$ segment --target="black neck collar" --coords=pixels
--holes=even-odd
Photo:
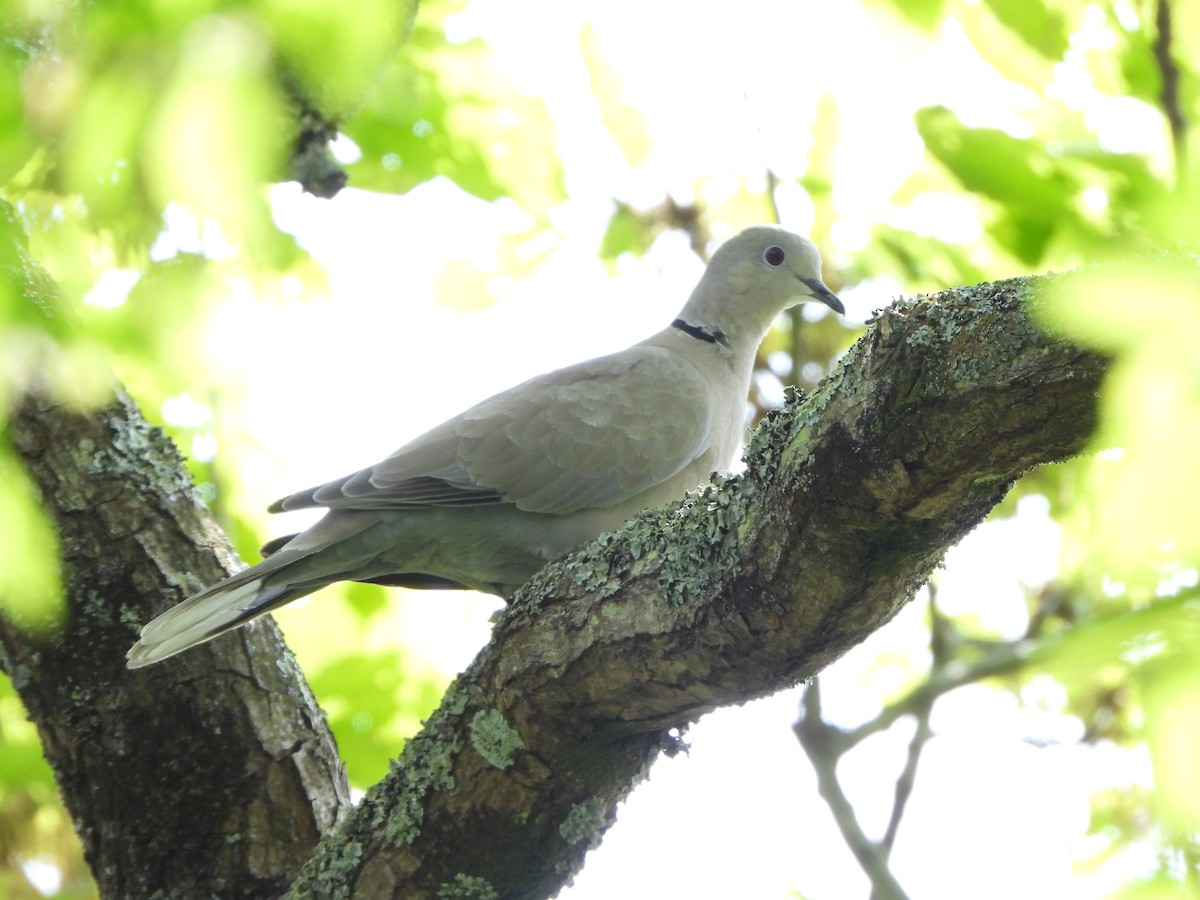
[[[677,328],[692,337],[709,343],[718,344],[724,347],[728,347],[728,339],[724,332],[717,330],[711,332],[700,326],[691,324],[678,317],[671,323],[672,327]]]

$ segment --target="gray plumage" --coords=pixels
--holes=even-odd
[[[344,579],[416,587],[465,587],[508,596],[546,563],[623,524],[638,511],[679,498],[733,461],[742,439],[745,407],[756,349],[778,312],[796,303],[815,299],[842,313],[842,304],[821,281],[819,253],[810,242],[775,226],[755,226],[728,241],[717,251],[675,323],[628,349],[539,376],[485,400],[407,444],[381,462],[339,480],[285,497],[271,506],[272,513],[320,506],[329,512],[305,532],[268,543],[265,560],[194,595],[147,624],[128,654],[130,668],[146,666],[214,637],[327,584]]]

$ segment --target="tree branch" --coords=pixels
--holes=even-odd
[[[895,784],[893,806],[884,836],[879,843],[885,859],[889,859],[894,848],[896,837],[914,787],[919,763],[924,750],[933,734],[930,723],[934,699],[930,697],[921,697],[915,702],[911,710],[915,720],[915,729],[908,748],[905,765]],[[931,582],[927,588],[930,619],[931,673],[935,675],[945,671],[952,661],[947,636],[950,626],[947,620],[943,617],[937,601],[937,586]]]
[[[809,400],[792,402],[755,435],[744,474],[677,507],[644,514],[622,531],[543,571],[513,600],[486,647],[391,773],[319,849],[292,896],[332,895],[337,885],[351,884],[363,896],[435,897],[448,890],[477,891],[463,896],[538,897],[562,887],[612,820],[615,805],[643,776],[665,742],[664,732],[717,707],[768,694],[811,676],[893,616],[953,544],[976,525],[1029,467],[1080,452],[1093,427],[1102,360],[1036,332],[1022,313],[1022,302],[1050,281],[1041,277],[953,291],[886,311]]]
[[[824,721],[822,716],[819,679],[814,679],[804,692],[802,699],[802,715],[792,728],[800,744],[812,763],[817,777],[819,793],[829,808],[846,844],[867,876],[872,886],[871,900],[907,900],[907,896],[888,866],[889,844],[873,841],[864,832],[837,776],[837,763],[848,748],[842,732]]]

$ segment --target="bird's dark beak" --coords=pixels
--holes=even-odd
[[[845,309],[843,304],[840,300],[823,282],[818,279],[801,278],[802,283],[808,288],[812,297],[818,301],[823,303],[839,314],[845,315]]]

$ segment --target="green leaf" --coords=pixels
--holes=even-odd
[[[8,678],[0,673],[0,804],[12,791],[28,789],[31,785],[39,785],[53,790],[54,783],[52,774],[42,752],[36,727],[29,719]]]
[[[1162,71],[1156,57],[1154,43],[1158,32],[1150,21],[1152,6],[1145,7],[1144,11],[1134,7],[1142,21],[1134,27],[1128,27],[1110,6],[1104,7],[1108,28],[1117,41],[1115,48],[1094,48],[1087,54],[1088,68],[1099,89],[1115,95],[1126,94],[1140,99],[1157,108],[1162,108]],[[1174,55],[1180,59],[1187,58],[1180,52],[1179,35],[1175,35],[1175,45],[1172,49]]]
[[[1045,256],[1056,229],[1056,222],[1046,217],[1017,210],[1006,210],[988,227],[988,231],[998,244],[1018,258],[1021,262],[1031,266],[1037,265]]]
[[[336,121],[353,114],[365,100],[388,61],[404,42],[412,26],[417,10],[417,0],[357,0],[350,15],[345,4],[331,0],[258,0],[254,5],[271,32],[272,44],[286,71],[304,85],[305,93],[322,112]]]
[[[998,75],[1039,93],[1054,79],[1054,65],[1062,61],[1060,57],[1051,57],[1040,52],[1037,47],[1031,48],[1025,37],[1002,21],[998,28],[998,13],[990,5],[966,5],[958,11],[957,17],[973,47],[984,62],[991,66]],[[1042,45],[1047,55],[1056,42],[1043,40],[1034,28],[1029,37]],[[1066,50],[1066,22],[1061,22],[1064,32],[1062,52]],[[998,6],[1006,6],[1005,0],[1000,0]]]
[[[476,267],[469,259],[450,259],[434,279],[433,286],[434,295],[438,303],[461,312],[476,311],[488,308],[496,301],[489,288],[495,273]]]
[[[1022,139],[993,128],[966,128],[952,111],[940,106],[920,109],[916,115],[917,127],[931,155],[945,166],[962,186],[997,203],[1001,208],[988,230],[1000,245],[1028,265],[1039,264],[1059,238],[1067,238],[1090,256],[1115,240],[1124,226],[1110,217],[1095,222],[1088,220],[1084,203],[1086,189],[1106,186],[1096,169],[1107,169],[1128,186],[1138,164],[1108,160],[1090,143],[1078,151],[1036,139]]]
[[[160,209],[175,201],[198,216],[218,222],[225,236],[271,265],[281,253],[278,233],[261,188],[285,171],[287,129],[280,126],[287,118],[286,101],[275,84],[274,73],[268,66],[269,46],[261,29],[230,19],[214,17],[193,25],[165,84],[153,84],[150,115],[139,138],[139,154],[135,159],[152,199]]]
[[[1154,56],[1153,48],[1143,32],[1127,34],[1117,57],[1118,67],[1124,82],[1125,92],[1144,101],[1157,108],[1161,108],[1162,100],[1162,83],[1161,70]]]
[[[1200,826],[1200,773],[1195,766],[1195,751],[1200,742],[1200,686],[1197,682],[1200,666],[1194,652],[1176,655],[1147,668],[1144,691],[1144,703],[1146,738],[1154,768],[1156,810],[1167,828],[1183,834],[1192,833]],[[1197,635],[1195,616],[1187,624],[1194,639]]]
[[[1115,357],[1100,402],[1101,419],[1094,440],[1096,447],[1122,449],[1119,459],[1095,458],[1092,462],[1090,494],[1105,500],[1088,514],[1089,547],[1105,573],[1128,584],[1157,584],[1159,568],[1175,560],[1200,560],[1200,534],[1196,533],[1193,511],[1200,506],[1200,480],[1179,476],[1178,461],[1200,459],[1200,361],[1193,336],[1200,332],[1200,295],[1194,263],[1163,264],[1144,261],[1118,268],[1084,270],[1056,281],[1054,291],[1032,309],[1040,322],[1050,330]],[[1139,315],[1138,300],[1147,305],[1145,315]]]
[[[399,754],[405,737],[418,729],[421,721],[435,709],[445,687],[445,679],[433,674],[413,671],[400,652],[389,650],[376,652],[360,652],[335,658],[310,677],[310,683],[328,717],[352,785],[363,788],[375,783],[386,774],[390,760]]]
[[[640,111],[624,101],[621,95],[622,86],[619,78],[601,49],[595,30],[589,23],[580,31],[579,42],[593,92],[600,109],[601,117],[605,126],[620,148],[629,167],[636,168],[644,163],[654,145],[647,134],[645,119]]]
[[[1058,61],[1062,59],[1069,45],[1069,30],[1067,21],[1061,9],[1050,9],[1040,0],[984,0],[998,21],[1021,39],[1024,44],[1047,60]]]
[[[836,98],[832,93],[823,93],[818,101],[812,126],[813,144],[807,158],[804,175],[798,179],[799,183],[807,192],[813,203],[813,221],[810,231],[810,237],[819,244],[828,236],[837,218],[837,213],[833,200],[833,188],[835,181],[837,153],[841,131],[841,115]]]
[[[36,143],[27,125],[23,100],[23,71],[26,62],[23,56],[7,45],[0,44],[0,184],[5,183],[24,166],[36,147]]]
[[[52,628],[65,612],[58,562],[57,536],[40,505],[40,498],[23,467],[9,453],[7,447],[0,445],[0,483],[5,487],[0,493],[0,521],[5,522],[5,538],[0,543],[0,614],[23,630],[36,632]]]
[[[364,623],[382,611],[388,604],[387,591],[379,585],[353,582],[346,585],[344,591],[348,605]]]
[[[943,289],[963,284],[971,284],[986,280],[984,271],[972,261],[967,249],[932,237],[881,224],[872,229],[872,238],[866,249],[857,257],[854,278],[862,278],[889,275],[899,278],[910,291],[926,291]]]
[[[564,199],[563,173],[557,153],[557,135],[544,103],[515,89],[485,42],[477,39],[454,45],[447,44],[436,22],[420,21],[402,55],[394,59],[384,73],[372,101],[342,129],[362,149],[362,159],[348,168],[353,186],[400,194],[439,176],[448,178],[468,193],[489,201],[509,196],[536,215]]]
[[[623,253],[631,253],[638,257],[644,255],[663,228],[651,218],[640,214],[627,204],[619,203],[611,216],[601,242],[599,251],[601,258],[607,261],[614,260]]]
[[[964,187],[1032,215],[1039,212],[1046,219],[1059,215],[1076,187],[1038,140],[1016,138],[998,129],[965,127],[951,110],[944,107],[926,107],[915,113],[916,126],[930,152],[951,171]]]
[[[122,378],[137,395],[157,401],[187,388],[191,372],[202,371],[201,352],[195,341],[196,325],[203,303],[220,289],[214,273],[215,263],[195,254],[180,254],[167,260],[153,263],[130,290],[124,303],[111,308],[82,307],[81,312],[92,334],[99,336],[114,352]],[[169,368],[162,364],[163,358],[172,360]]]
[[[884,5],[893,9],[910,23],[927,31],[931,31],[938,25],[942,18],[944,5],[944,0],[888,0]]]

